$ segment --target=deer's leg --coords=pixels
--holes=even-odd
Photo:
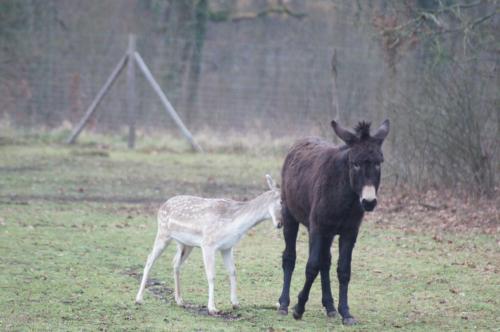
[[[343,324],[348,325],[352,325],[358,323],[350,313],[348,303],[348,285],[350,280],[352,252],[357,238],[357,232],[350,234],[341,234],[339,240],[339,255],[337,272],[339,283],[339,303],[338,310],[342,317]]]
[[[282,292],[279,299],[279,306],[278,313],[284,315],[288,314],[288,307],[290,303],[290,294],[289,296],[291,280],[295,265],[296,259],[296,241],[299,227],[299,223],[294,219],[287,208],[283,206],[282,208],[283,230],[285,245],[285,249],[282,256],[282,267],[284,276],[283,279],[283,285]]]
[[[322,264],[322,268],[320,270],[321,281],[322,293],[322,303],[326,311],[327,317],[335,317],[337,312],[335,308],[331,289],[330,280],[331,254],[330,248],[334,237],[332,237],[330,243],[326,243],[324,245],[329,247],[328,252],[328,257],[323,257],[326,261]]]
[[[334,235],[322,234],[317,231],[311,230],[309,237],[309,256],[306,268],[306,280],[302,290],[299,294],[297,304],[294,308],[293,317],[300,320],[305,310],[305,305],[308,299],[310,290],[312,285],[320,270],[324,269],[327,264],[330,253],[330,246]]]
[[[175,294],[175,300],[178,305],[183,306],[184,302],[181,296],[180,285],[180,269],[182,265],[185,261],[191,252],[193,247],[185,245],[178,243],[177,248],[177,252],[174,258],[173,263],[174,276]]]
[[[233,309],[239,309],[239,303],[237,297],[237,290],[236,271],[234,262],[233,249],[230,249],[221,251],[223,258],[224,264],[229,274],[230,282],[230,297]]]
[[[143,296],[145,288],[147,281],[148,275],[154,263],[164,250],[171,240],[171,237],[159,230],[156,237],[151,253],[148,256],[147,261],[145,265],[141,282],[139,290],[136,296],[136,303],[140,305],[143,301]]]
[[[209,290],[208,307],[207,305],[209,314],[216,314],[218,311],[215,306],[214,297],[214,292],[215,270],[215,249],[212,247],[202,247],[203,257],[206,274],[208,283]]]

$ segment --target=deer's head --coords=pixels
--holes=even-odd
[[[270,191],[270,199],[268,207],[271,218],[275,227],[278,228],[282,228],[281,200],[281,193],[280,189],[270,175],[266,173],[266,178]]]

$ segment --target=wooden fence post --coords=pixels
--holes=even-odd
[[[133,149],[135,145],[135,133],[136,111],[137,102],[136,104],[135,78],[135,65],[134,56],[136,49],[136,38],[134,34],[130,34],[127,55],[128,59],[127,64],[127,104],[129,125],[128,146],[129,149]]]
[[[154,78],[149,69],[144,62],[142,58],[136,50],[136,38],[132,33],[129,37],[129,43],[127,52],[120,60],[103,86],[94,99],[83,117],[77,125],[67,141],[68,144],[73,144],[93,113],[96,111],[97,107],[104,97],[127,63],[127,106],[129,127],[128,148],[134,148],[135,144],[136,102],[135,77],[135,63],[137,63],[140,69],[160,99],[164,107],[166,112],[174,121],[184,136],[189,142],[194,151],[203,152],[202,148],[194,139],[192,135],[182,121]]]
[[[144,75],[156,93],[159,97],[164,107],[166,112],[174,121],[184,136],[189,142],[194,150],[199,152],[203,152],[203,149],[197,143],[192,136],[192,135],[186,127],[167,98],[163,92],[161,88],[154,78],[149,69],[143,60],[139,53],[135,52],[135,59],[141,71]]]
[[[100,90],[87,110],[84,116],[80,121],[70,136],[67,141],[68,144],[73,144],[93,113],[94,113],[97,107],[112,85],[124,67],[127,62],[128,56],[126,53],[120,60],[114,69],[104,85]]]
[[[341,121],[341,116],[338,97],[337,82],[337,56],[336,49],[334,49],[331,61],[332,86],[332,107],[334,110],[334,120],[337,121]]]

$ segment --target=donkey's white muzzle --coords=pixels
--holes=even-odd
[[[374,186],[372,185],[368,185],[370,186],[364,186],[361,193],[360,202],[362,206],[365,211],[373,211],[377,203],[376,190]]]

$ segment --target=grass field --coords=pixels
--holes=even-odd
[[[153,269],[150,283],[143,306],[134,305],[134,300],[143,266],[156,232],[155,213],[160,204],[170,196],[183,193],[215,197],[249,198],[266,189],[264,174],[269,173],[278,178],[283,156],[278,153],[271,156],[235,153],[193,154],[175,150],[143,147],[131,152],[120,146],[104,147],[87,142],[76,147],[30,141],[20,141],[4,138],[0,143],[0,329],[7,331],[139,330],[192,331],[325,331],[329,330],[374,331],[398,330],[419,331],[500,330],[500,251],[497,236],[478,233],[447,233],[437,240],[424,228],[412,233],[404,232],[404,219],[396,227],[380,214],[364,223],[354,254],[350,292],[351,311],[361,323],[353,327],[343,327],[339,318],[329,320],[322,310],[319,282],[315,282],[303,319],[295,322],[291,315],[284,317],[276,315],[275,305],[281,289],[281,255],[283,244],[281,233],[266,221],[251,231],[238,245],[235,253],[241,309],[231,310],[229,298],[229,283],[221,258],[217,257],[216,304],[224,313],[217,317],[206,316],[207,286],[200,251],[196,249],[182,269],[181,279],[184,299],[188,304],[187,308],[176,307],[172,293],[173,284],[171,262],[175,248],[171,244]],[[303,283],[307,248],[307,235],[303,229],[299,235],[298,260],[292,284],[292,305]],[[332,268],[332,287],[336,299],[337,289],[335,269]],[[336,241],[333,256],[337,256]]]

